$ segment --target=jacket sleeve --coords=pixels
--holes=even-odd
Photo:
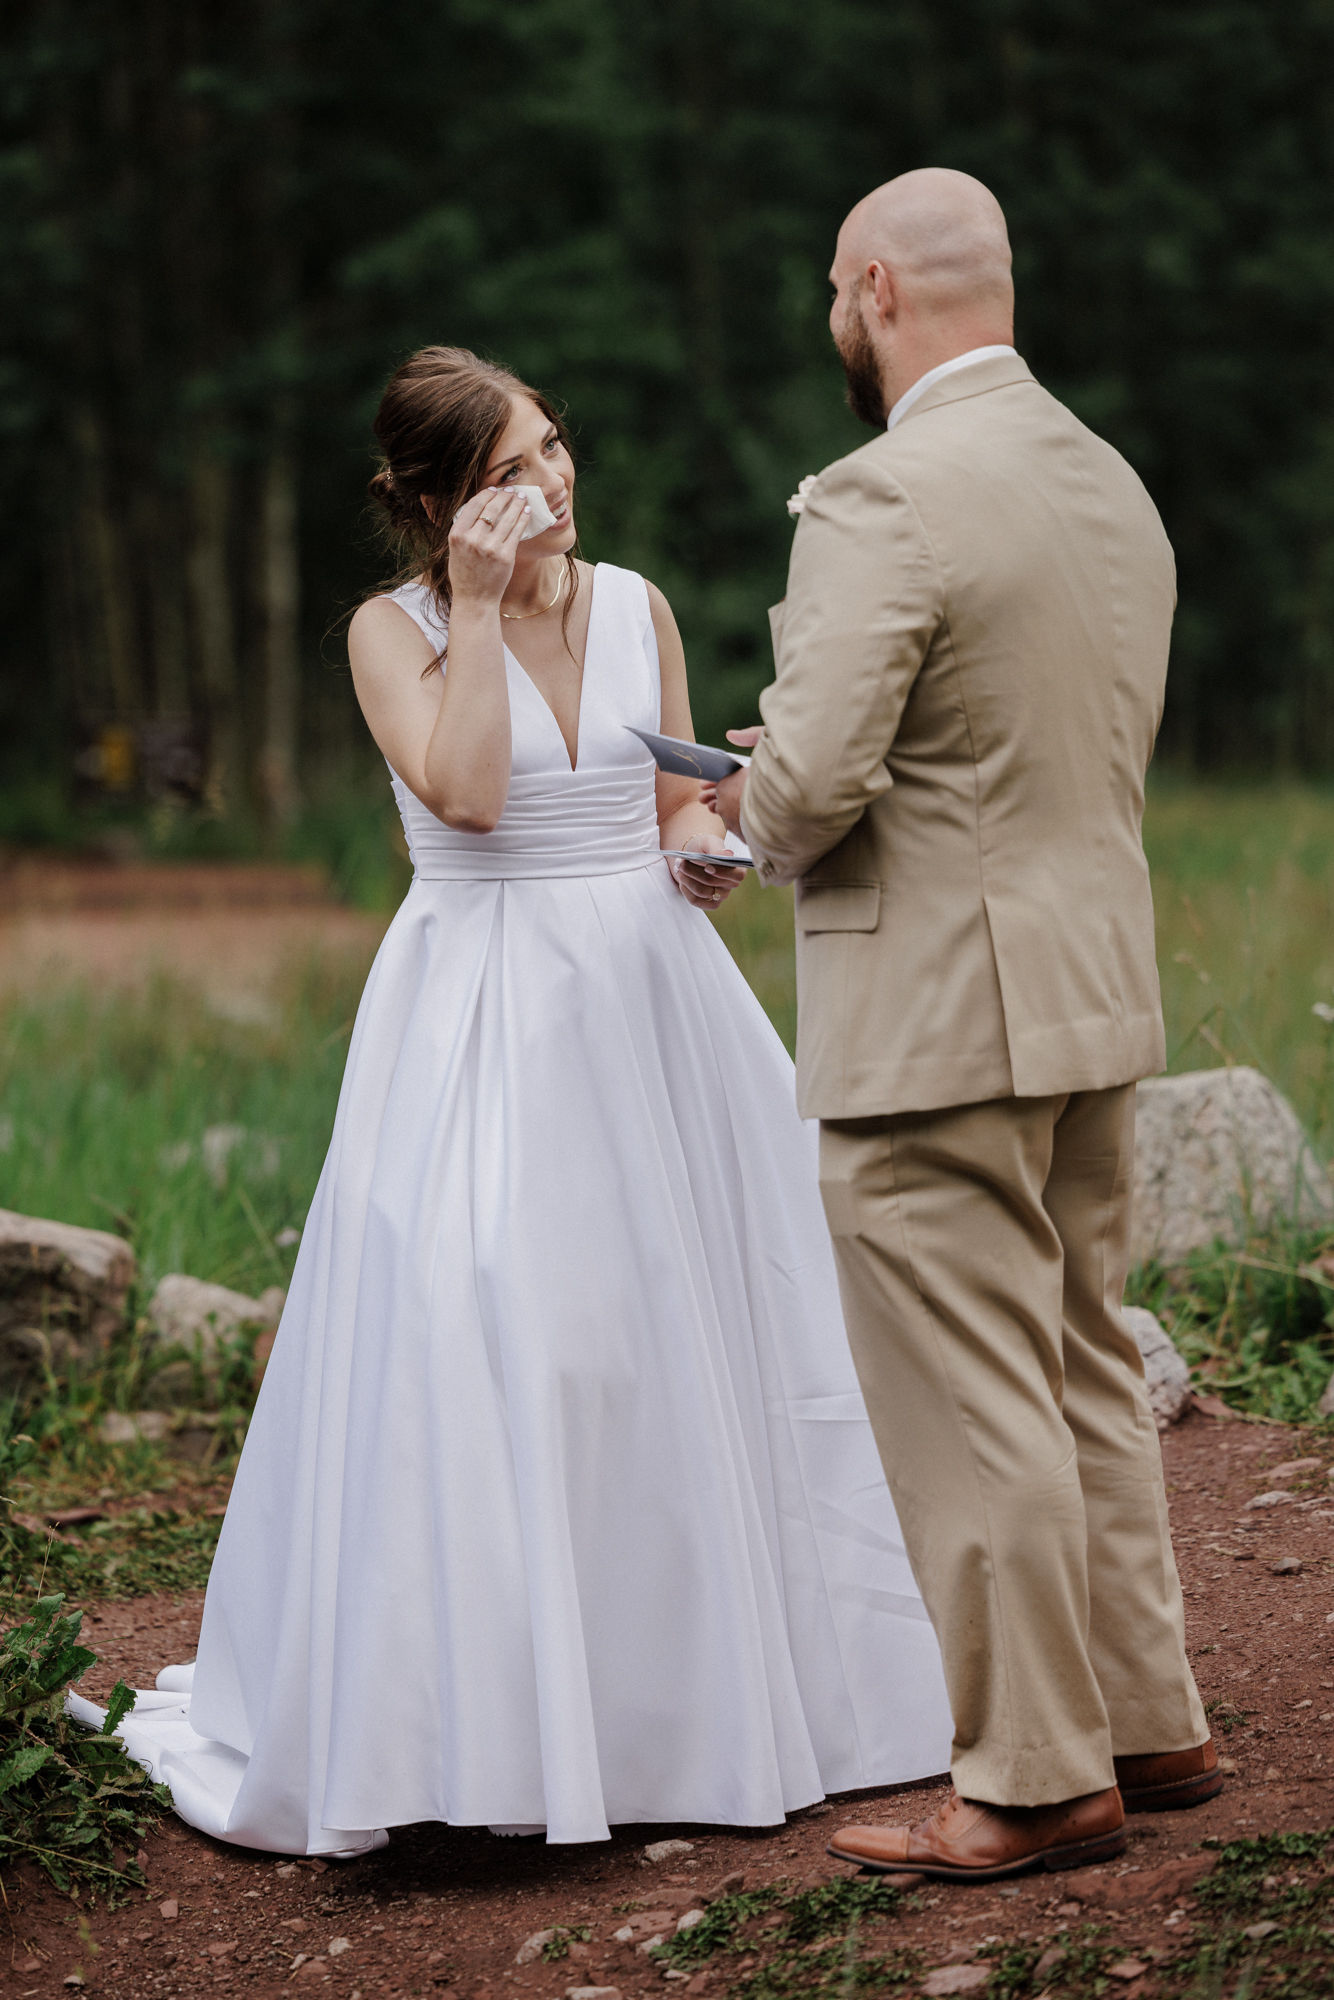
[[[843,839],[871,803],[893,784],[886,760],[912,687],[944,612],[938,561],[911,501],[891,476],[860,453],[827,469],[811,492],[796,529],[777,654],[777,677],[759,701],[766,731],[752,758],[742,809],[743,830],[766,883],[791,882]]]

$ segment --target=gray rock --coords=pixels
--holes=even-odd
[[[165,1344],[197,1348],[205,1362],[212,1356],[220,1339],[230,1338],[247,1325],[269,1330],[276,1326],[286,1297],[282,1287],[270,1287],[256,1299],[185,1274],[168,1274],[159,1282],[148,1307],[148,1319],[157,1339]]]
[[[158,1442],[167,1436],[172,1426],[172,1416],[164,1411],[148,1409],[136,1412],[109,1411],[105,1414],[98,1425],[98,1434],[103,1442],[112,1445],[128,1445],[143,1441]]]
[[[528,1965],[540,1958],[544,1949],[556,1936],[556,1928],[548,1928],[532,1934],[524,1940],[515,1955],[514,1964],[521,1966]]]
[[[222,1192],[227,1183],[233,1155],[244,1154],[246,1169],[257,1178],[271,1178],[277,1172],[280,1161],[280,1141],[273,1135],[233,1123],[223,1123],[205,1128],[198,1142],[183,1140],[162,1148],[158,1161],[165,1172],[177,1172],[190,1165],[197,1157],[215,1188]]]
[[[1269,1080],[1253,1068],[1235,1067],[1146,1080],[1138,1088],[1131,1262],[1175,1262],[1217,1240],[1236,1247],[1254,1232],[1289,1220],[1312,1227],[1334,1219],[1334,1184],[1309,1144],[1294,1111]]]
[[[1327,1417],[1334,1416],[1334,1376],[1333,1374],[1316,1406],[1317,1414]]]
[[[0,1210],[0,1396],[40,1380],[46,1369],[60,1370],[74,1362],[85,1368],[100,1361],[110,1339],[123,1320],[137,1265],[130,1245],[115,1234]]]
[[[207,1411],[191,1410],[172,1412],[149,1408],[130,1412],[107,1412],[98,1424],[98,1434],[103,1442],[111,1445],[160,1444],[168,1456],[197,1465],[211,1460],[218,1447],[218,1432],[213,1414]]]
[[[1159,1429],[1163,1430],[1183,1416],[1192,1404],[1192,1390],[1188,1366],[1173,1344],[1168,1334],[1154,1314],[1143,1308],[1125,1307],[1122,1315],[1135,1338],[1143,1359],[1150,1404]]]
[[[668,1839],[648,1844],[643,1849],[644,1858],[651,1863],[660,1863],[693,1852],[695,1847],[692,1842],[676,1839]]]

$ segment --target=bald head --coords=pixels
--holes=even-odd
[[[1010,247],[1003,212],[988,188],[970,176],[950,169],[928,168],[908,172],[874,190],[853,208],[841,227],[830,277],[836,291],[830,326],[848,372],[853,409],[873,424],[918,377],[943,361],[981,346],[1013,343],[1013,296]]]
[[[951,312],[974,307],[1012,308],[1011,253],[1004,216],[997,200],[983,184],[962,172],[929,167],[907,173],[876,189],[853,208],[840,231],[839,250],[864,268],[878,260],[913,294],[919,311]]]

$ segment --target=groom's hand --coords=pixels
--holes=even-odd
[[[741,808],[748,774],[744,769],[733,773],[715,784],[707,784],[701,788],[701,802],[718,815],[732,834],[741,837]],[[727,741],[741,748],[752,749],[765,733],[761,725],[726,731]]]

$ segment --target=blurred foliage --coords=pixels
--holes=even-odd
[[[675,601],[691,654],[700,733],[749,719],[770,670],[762,607],[781,594],[790,529],[782,503],[799,478],[859,442],[827,333],[825,273],[839,219],[869,186],[923,162],[955,165],[987,180],[1007,208],[1016,252],[1020,346],[1044,382],[1131,458],[1160,504],[1180,557],[1181,608],[1163,749],[1182,766],[1326,770],[1334,760],[1334,381],[1327,334],[1334,293],[1334,9],[1328,0],[1125,0],[666,0],[654,8],[555,0],[426,0],[403,18],[337,1],[31,0],[0,28],[0,298],[8,330],[0,357],[1,488],[13,526],[0,552],[7,611],[0,694],[5,759],[19,770],[67,765],[66,733],[77,714],[121,708],[201,713],[252,774],[212,807],[241,814],[286,726],[275,618],[298,577],[301,610],[300,785],[361,740],[346,678],[321,665],[321,633],[383,570],[361,513],[371,411],[392,363],[422,341],[462,341],[499,356],[568,402],[581,447],[584,548],[653,575]],[[296,528],[282,526],[290,465],[295,464]]]

